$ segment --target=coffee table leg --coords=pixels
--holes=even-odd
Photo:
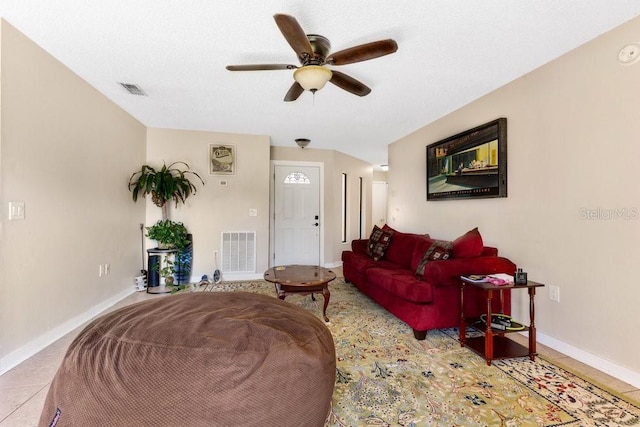
[[[326,310],[329,303],[330,297],[330,290],[329,292],[328,286],[325,286],[322,291],[324,299],[323,312],[323,317],[326,323],[330,321],[326,315]]]

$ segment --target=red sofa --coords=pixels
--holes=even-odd
[[[459,326],[460,320],[460,276],[472,274],[514,273],[516,266],[509,259],[499,257],[497,248],[483,246],[482,239],[476,228],[452,242],[435,240],[426,235],[403,233],[386,226],[381,229],[375,227],[371,239],[352,240],[351,251],[342,252],[343,272],[346,281],[351,283],[366,295],[413,328],[415,339],[423,340],[428,330]],[[486,295],[473,286],[467,286],[465,292],[465,317],[476,317],[486,311]],[[510,290],[504,290],[504,314],[510,314]],[[388,246],[381,249],[373,239],[376,234],[383,234]],[[492,312],[499,312],[499,299],[495,298]]]

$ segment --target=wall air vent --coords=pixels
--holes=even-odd
[[[256,269],[256,231],[222,231],[222,266],[221,268],[223,273],[234,272],[247,272],[254,273]]]
[[[142,96],[147,96],[147,95],[138,85],[134,84],[119,82],[120,85],[128,92],[133,95]]]

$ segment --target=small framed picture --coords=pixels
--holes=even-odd
[[[233,145],[209,144],[209,171],[210,175],[235,175],[236,169],[235,146]]]

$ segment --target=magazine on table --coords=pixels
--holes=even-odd
[[[495,273],[497,274],[493,274],[489,275],[487,281],[488,281],[495,285],[506,284],[514,284],[514,277],[511,275],[504,273]]]
[[[475,283],[480,283],[487,282],[487,275],[466,275],[468,276],[463,276],[467,281]]]
[[[494,273],[496,274],[484,275],[473,275],[462,276],[468,281],[474,283],[490,283],[494,285],[503,285],[514,284],[514,277],[511,275],[503,273]]]

